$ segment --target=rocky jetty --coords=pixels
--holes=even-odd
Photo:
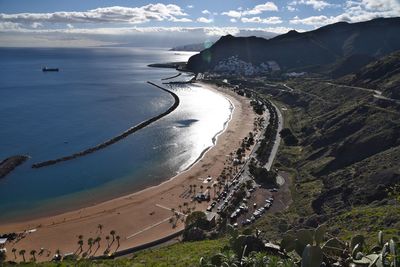
[[[19,165],[26,161],[29,157],[25,155],[15,155],[17,156],[12,156],[7,158],[0,162],[0,178],[2,178],[4,177],[13,170]]]

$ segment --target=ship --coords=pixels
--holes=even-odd
[[[59,70],[59,68],[53,68],[43,67],[42,70],[44,72],[53,71],[54,72],[58,72]]]

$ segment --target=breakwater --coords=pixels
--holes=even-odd
[[[51,160],[49,160],[33,164],[31,168],[39,168],[51,165],[57,164],[57,163],[70,160],[90,154],[111,145],[144,128],[174,111],[178,107],[180,102],[179,97],[175,93],[152,82],[148,81],[147,83],[156,87],[170,94],[174,99],[173,105],[169,107],[166,111],[160,114],[138,124],[128,129],[122,133],[108,140],[97,145],[71,155]]]
[[[162,80],[168,80],[179,77],[179,76],[183,74],[181,72],[173,76],[165,78],[160,79]]]
[[[0,162],[0,178],[2,178],[4,177],[18,166],[26,161],[29,157],[25,155],[15,155],[17,156],[12,156],[8,158],[7,158]]]

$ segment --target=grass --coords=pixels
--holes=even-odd
[[[111,260],[81,260],[76,262],[66,261],[58,263],[49,262],[43,263],[31,263],[33,262],[19,264],[22,266],[33,267],[66,267],[73,266],[86,267],[97,266],[101,267],[116,266],[120,267],[129,266],[137,267],[146,266],[178,266],[197,266],[201,257],[205,257],[210,256],[220,251],[227,243],[227,239],[216,239],[214,240],[208,240],[193,242],[187,242],[179,243],[155,249],[150,249],[138,252],[133,255],[133,257],[129,257]],[[12,265],[4,265],[7,266],[14,266]]]
[[[349,211],[335,217],[328,221],[327,225],[338,230],[338,237],[344,240],[349,240],[356,234],[362,234],[367,238],[366,243],[370,246],[375,245],[377,241],[377,234],[381,229],[384,233],[385,239],[388,239],[394,236],[400,236],[400,207],[399,203],[394,205],[368,206],[358,207],[354,207]],[[394,221],[398,223],[394,225],[390,223]]]

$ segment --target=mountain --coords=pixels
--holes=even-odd
[[[330,73],[335,66],[354,56],[365,58],[361,63],[366,63],[373,59],[378,58],[400,49],[400,18],[380,18],[369,21],[351,24],[344,22],[335,23],[312,31],[301,33],[294,31],[269,39],[254,37],[234,37],[230,35],[221,37],[214,45],[191,57],[188,62],[188,69],[195,72],[202,72],[210,70],[220,61],[236,54],[241,60],[255,64],[260,64],[269,60],[275,60],[284,71],[302,70],[309,71]],[[360,66],[355,63],[355,67],[340,73],[342,75],[355,70]]]
[[[360,70],[354,74],[348,75],[342,78],[342,82],[355,86],[365,87],[382,91],[384,95],[391,98],[400,99],[400,50],[395,52],[369,64],[365,66]]]

